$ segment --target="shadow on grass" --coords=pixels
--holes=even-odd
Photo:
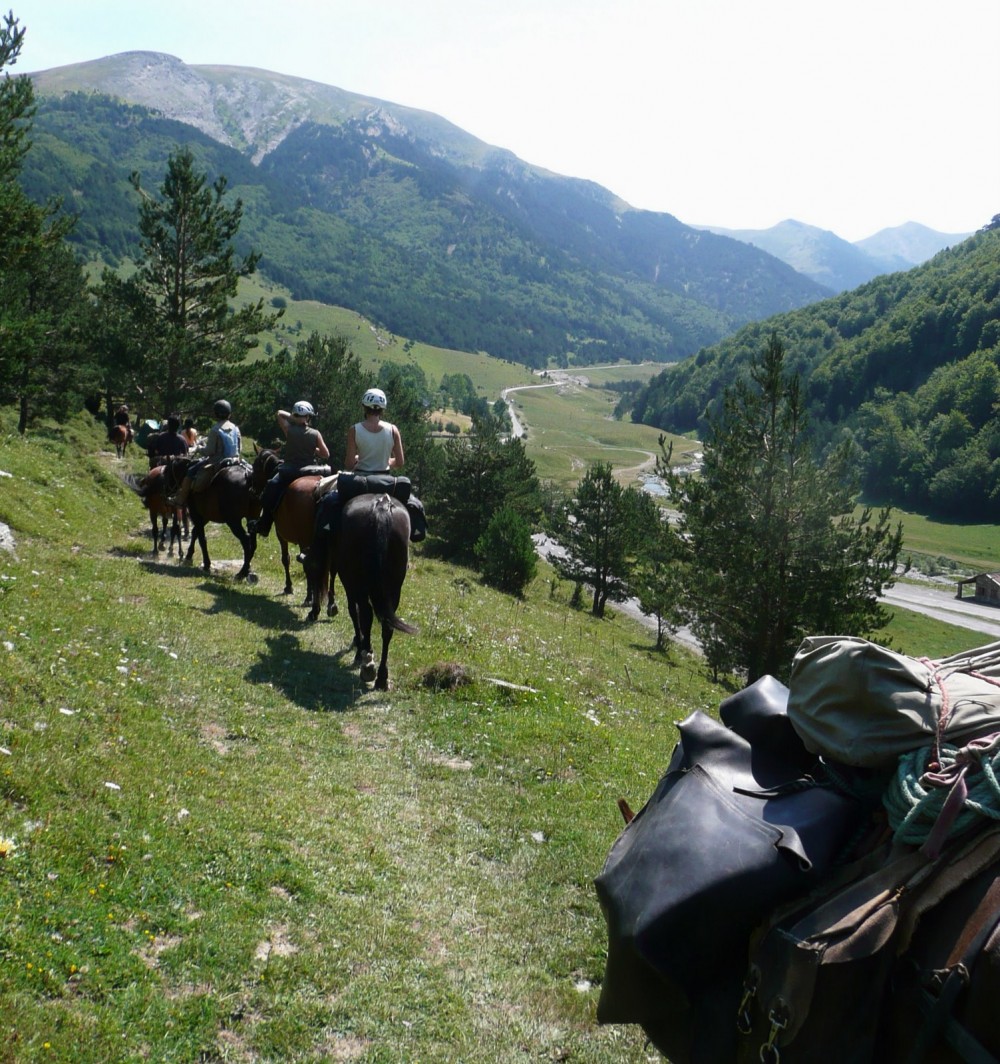
[[[333,656],[303,649],[296,637],[290,633],[279,633],[265,638],[265,648],[258,651],[258,661],[247,671],[246,680],[255,683],[266,683],[280,691],[292,702],[311,712],[338,713],[348,711],[363,692],[356,671],[341,660],[353,651],[349,648]]]
[[[205,581],[201,589],[214,596],[214,603],[203,612],[209,614],[226,611],[266,630],[263,649],[257,649],[258,659],[246,672],[248,682],[268,684],[280,691],[291,701],[312,712],[342,712],[350,708],[365,690],[353,665],[353,646],[348,644],[332,655],[303,648],[297,634],[288,630],[293,627],[304,628],[310,625],[303,615],[294,611],[287,601],[279,601],[230,580],[225,582]]]

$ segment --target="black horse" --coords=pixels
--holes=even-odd
[[[376,690],[389,690],[387,662],[389,646],[394,631],[413,633],[418,630],[397,616],[401,590],[407,570],[410,523],[406,507],[383,493],[356,496],[344,505],[335,549],[336,569],[346,593],[350,615],[354,626],[355,664],[361,666],[361,680],[367,683],[374,679]],[[379,617],[382,634],[381,659],[376,672],[371,639],[373,617]]]
[[[191,563],[196,543],[200,544],[203,558],[203,569],[209,572],[211,565],[204,529],[208,522],[224,523],[240,542],[243,549],[243,565],[236,575],[237,580],[248,578],[257,540],[244,527],[243,520],[260,516],[260,499],[253,494],[250,469],[241,462],[234,462],[219,469],[207,487],[189,494],[187,503],[192,525],[191,539],[185,560]],[[198,460],[188,456],[177,456],[169,459],[164,467],[168,494],[175,494],[192,464]]]

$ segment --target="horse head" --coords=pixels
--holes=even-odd
[[[262,492],[266,483],[273,475],[280,464],[280,458],[275,450],[268,448],[259,448],[255,447],[255,456],[252,466],[252,490],[254,494],[259,496]]]

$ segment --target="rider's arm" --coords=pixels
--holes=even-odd
[[[318,432],[318,440],[316,448],[316,454],[320,459],[325,460],[330,457],[330,451],[323,438],[322,434]]]
[[[276,416],[279,426],[284,434],[287,438],[291,415],[290,412],[283,410],[278,410]]]
[[[219,431],[217,427],[213,425],[209,431],[206,439],[205,452],[205,456],[210,459],[218,458],[223,453],[223,449]]]
[[[401,436],[397,427],[394,424],[392,428],[393,438],[393,448],[388,464],[390,468],[400,469],[404,463],[404,454]]]

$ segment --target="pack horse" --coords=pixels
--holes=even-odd
[[[698,710],[678,726],[681,738],[664,776],[637,816],[621,805],[627,821],[595,883],[608,928],[608,956],[598,1009],[599,1023],[637,1023],[672,1064],[917,1064],[1000,1063],[1000,675],[1000,642],[932,663],[852,638],[816,636],[802,643],[787,688],[769,675],[721,703],[718,721]]]

